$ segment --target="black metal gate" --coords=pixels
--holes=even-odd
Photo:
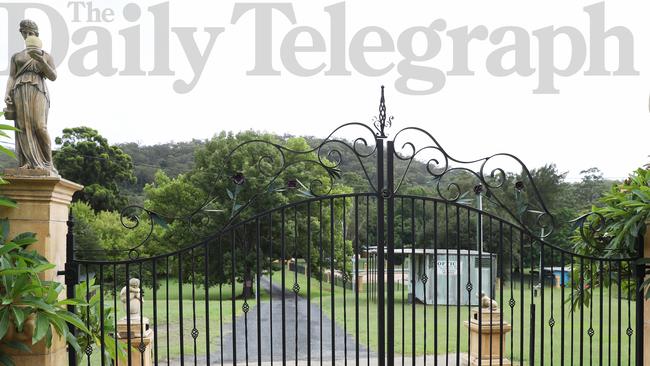
[[[169,219],[143,208],[129,207],[123,213],[123,224],[130,229],[149,227],[140,243],[120,253],[93,253],[76,251],[69,240],[66,276],[69,297],[81,293],[92,305],[76,309],[96,334],[85,338],[82,356],[70,351],[70,364],[106,365],[121,357],[120,365],[143,364],[150,356],[153,365],[214,364],[258,364],[449,365],[473,364],[490,365],[524,364],[529,365],[641,365],[643,357],[641,271],[634,256],[588,256],[546,241],[556,225],[524,163],[510,154],[498,154],[470,162],[452,158],[428,131],[406,127],[389,138],[386,132],[392,121],[387,116],[382,86],[381,106],[373,127],[358,123],[344,124],[313,149],[298,152],[264,140],[243,143],[271,145],[275,155],[257,156],[257,177],[247,177],[242,167],[228,165],[215,180],[229,187],[233,210],[218,230],[210,227],[210,201],[186,216]],[[187,238],[201,238],[180,249],[143,256],[144,248],[164,244],[154,238],[156,225],[166,226],[174,223],[187,225]],[[353,159],[353,171],[368,184],[367,192],[338,192],[335,183],[347,157]],[[300,171],[307,163],[325,171],[329,182],[317,179],[306,184],[287,173]],[[258,212],[249,212],[268,194],[284,194],[289,197],[286,205]],[[425,169],[429,191],[408,190],[415,169]],[[349,142],[334,136],[351,127],[366,135]],[[250,192],[243,203],[234,199],[255,178],[260,191]],[[578,230],[597,230],[586,215],[577,221]],[[521,173],[515,181],[506,172],[508,162]],[[238,145],[225,160],[242,150]],[[462,194],[469,186],[471,195]]]

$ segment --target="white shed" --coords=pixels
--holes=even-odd
[[[480,291],[492,298],[495,291],[497,269],[497,255],[487,252],[482,252],[479,261],[479,252],[475,250],[406,248],[395,249],[396,255],[405,257],[403,263],[403,268],[408,274],[408,283],[409,299],[412,299],[413,289],[412,278],[416,278],[415,289],[415,298],[419,301],[426,304],[451,305],[471,305],[478,305]],[[371,247],[368,251],[372,254],[377,252],[376,247]],[[481,275],[481,284],[479,287],[479,271]]]

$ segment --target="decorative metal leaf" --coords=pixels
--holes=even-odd
[[[158,225],[165,229],[169,229],[169,225],[167,221],[162,217],[156,213],[155,212],[151,212],[150,214],[153,222]]]

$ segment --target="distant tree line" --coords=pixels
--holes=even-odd
[[[97,257],[98,253],[109,258],[123,258],[131,246],[148,236],[142,227],[132,232],[122,226],[118,211],[130,204],[142,205],[159,214],[151,240],[157,243],[140,248],[144,256],[166,253],[188,246],[227,224],[235,212],[242,219],[267,210],[311,197],[310,188],[333,194],[371,191],[366,174],[373,180],[376,174],[374,157],[359,160],[349,149],[341,148],[333,155],[320,154],[320,159],[330,170],[308,163],[300,163],[300,159],[318,161],[317,151],[299,157],[285,156],[287,169],[271,183],[268,178],[273,176],[283,158],[271,144],[246,142],[256,140],[287,146],[293,150],[304,151],[318,145],[321,139],[309,137],[280,136],[252,131],[233,133],[223,132],[209,139],[167,143],[147,146],[136,143],[111,144],[95,130],[87,127],[65,128],[56,139],[55,163],[64,178],[83,184],[85,188],[74,197],[73,211],[78,222],[75,228],[77,246],[90,256]],[[543,200],[560,224],[547,240],[560,247],[571,247],[574,228],[567,222],[592,208],[614,182],[606,180],[596,167],[581,172],[582,179],[577,182],[566,182],[566,173],[560,172],[553,163],[529,171]],[[428,172],[424,163],[413,160],[399,193],[425,197],[436,197],[441,193],[436,187],[438,183]],[[349,228],[347,237],[333,237],[335,244],[335,258],[320,258],[316,256],[317,241],[306,242],[292,251],[305,255],[311,247],[312,262],[326,267],[324,260],[337,262],[337,269],[349,272],[348,259],[352,253],[352,242]],[[410,233],[431,237],[432,224],[425,230],[411,228],[411,221],[403,219],[410,215],[427,216],[398,202],[396,212],[396,247],[402,247],[423,241]],[[517,213],[521,205],[513,187],[515,183],[528,179],[524,172],[508,172],[500,200],[516,214],[540,209],[533,203]],[[446,178],[454,182],[461,204],[476,206],[476,178],[470,174],[454,173]],[[221,276],[212,277],[211,282],[229,281],[234,270],[238,281],[243,281],[250,275],[244,267],[252,262],[254,252],[237,249],[240,260],[235,267],[225,262]],[[187,231],[187,222],[179,219],[200,210],[211,218],[200,230]],[[286,236],[306,228],[305,209],[296,210],[296,224],[286,226]],[[347,225],[352,225],[350,202],[332,201],[332,209],[338,219],[347,210]],[[511,221],[502,208],[485,197],[484,209]],[[329,230],[331,218],[326,215],[321,218],[311,218],[311,227]],[[406,170],[408,162],[396,159],[396,175]],[[374,230],[374,222],[361,221],[359,230]],[[238,173],[245,184],[233,186],[233,177]],[[240,144],[246,144],[228,159],[229,152]],[[276,231],[265,240],[280,240]],[[2,156],[2,167],[14,164]],[[533,226],[534,217],[521,216]],[[528,182],[524,195],[530,195],[532,191]],[[280,254],[276,252],[266,255],[277,258]],[[222,255],[228,259],[228,249]]]

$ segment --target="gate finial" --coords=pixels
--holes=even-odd
[[[378,132],[377,137],[381,138],[385,138],[387,137],[385,133],[385,128],[391,126],[393,117],[392,116],[387,118],[384,91],[384,87],[382,84],[381,89],[381,93],[379,109],[379,116],[374,118],[374,127]]]

